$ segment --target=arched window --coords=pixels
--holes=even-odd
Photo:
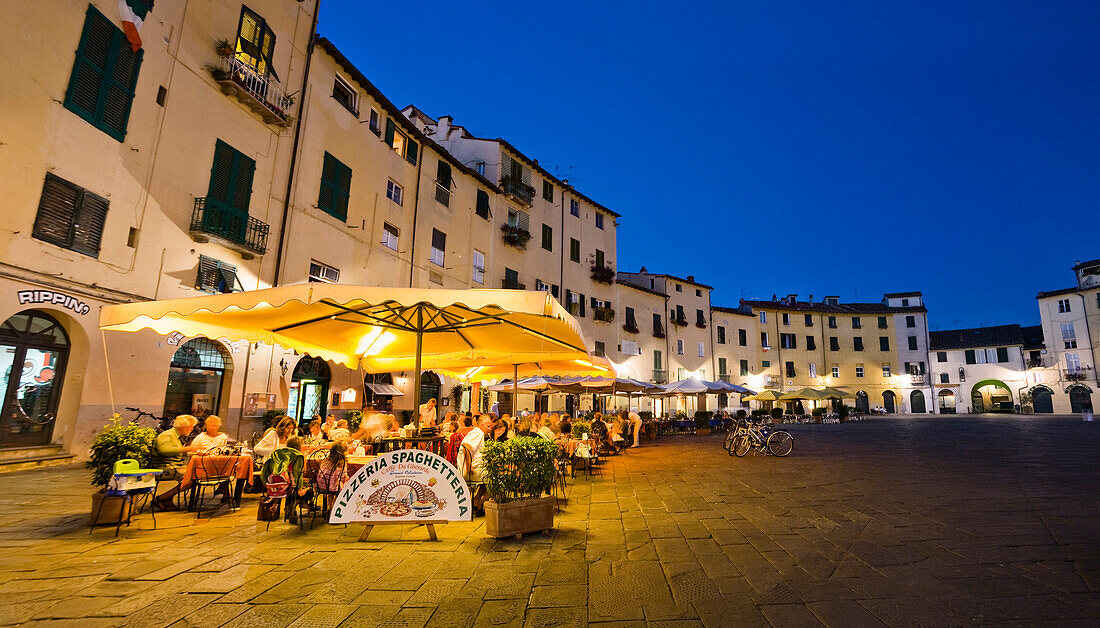
[[[1044,385],[1036,385],[1031,391],[1033,412],[1038,413],[1053,413],[1053,391],[1048,387]]]
[[[869,414],[869,401],[867,393],[861,390],[856,393],[855,405],[858,412],[865,414]]]
[[[956,395],[951,389],[943,389],[938,393],[939,407],[939,414],[954,414],[957,412],[956,405]]]
[[[315,414],[324,417],[327,411],[327,398],[331,376],[329,367],[325,360],[318,357],[304,356],[298,362],[293,372],[292,377],[288,414],[302,424],[306,424]]]
[[[896,412],[896,395],[893,391],[887,390],[883,392],[883,406],[886,412],[891,414]]]
[[[922,414],[927,412],[924,393],[919,390],[913,390],[910,396],[910,412],[917,414]]]
[[[12,316],[0,325],[0,391],[4,395],[0,420],[0,447],[14,447],[42,445],[50,442],[70,344],[68,336],[58,321],[48,314],[38,310],[26,310]]]
[[[420,404],[426,403],[430,399],[435,398],[439,406],[443,405],[440,397],[441,387],[442,383],[438,375],[431,371],[424,371],[421,377],[420,388]]]
[[[174,354],[170,366],[164,404],[165,417],[173,418],[180,414],[192,414],[200,418],[220,411],[226,372],[231,362],[228,352],[221,343],[204,337],[198,337],[184,343]]]
[[[1091,397],[1091,389],[1084,385],[1080,384],[1073,384],[1067,390],[1070,399],[1071,411],[1072,413],[1092,412],[1093,409]]]

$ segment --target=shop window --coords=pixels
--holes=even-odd
[[[180,414],[191,414],[199,418],[219,412],[226,370],[230,362],[229,354],[221,343],[202,337],[187,341],[175,352],[170,365],[164,403],[164,415],[170,419]]]
[[[37,310],[26,310],[12,316],[0,325],[0,392],[3,396],[0,418],[0,447],[19,447],[45,445],[51,441],[55,415],[63,383],[70,343],[68,335],[58,321],[48,314]]]

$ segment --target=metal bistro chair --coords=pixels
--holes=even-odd
[[[327,520],[327,504],[329,495],[335,497],[336,493],[323,491],[317,482],[317,475],[322,461],[327,458],[329,451],[321,449],[313,452],[307,457],[302,474],[302,487],[307,488],[308,499],[298,499],[296,504],[298,511],[299,528],[304,527],[304,520],[306,515],[310,515],[310,530],[312,530],[319,514],[323,514]],[[318,500],[323,501],[322,505],[318,505]]]
[[[197,473],[201,468],[201,479],[196,472],[196,478],[191,485],[189,497],[189,509],[197,511],[197,518],[201,516],[203,500],[207,489],[212,489],[216,492],[219,487],[224,487],[226,497],[232,494],[231,483],[236,460],[230,448],[220,447],[196,454],[194,464]],[[217,508],[210,509],[211,513]]]

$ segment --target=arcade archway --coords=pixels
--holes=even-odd
[[[988,413],[1005,412],[1010,413],[1014,411],[1011,389],[1002,381],[993,379],[987,379],[978,382],[972,387],[971,400],[973,413]]]

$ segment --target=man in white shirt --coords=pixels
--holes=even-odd
[[[478,420],[476,428],[470,430],[462,440],[457,459],[457,465],[464,478],[475,481],[480,481],[481,477],[479,468],[482,458],[482,448],[491,429],[492,422],[489,416],[483,414]],[[468,449],[472,454],[469,473],[466,468],[466,458]]]
[[[419,405],[419,427],[434,427],[437,423],[436,398],[431,398],[426,403]]]

